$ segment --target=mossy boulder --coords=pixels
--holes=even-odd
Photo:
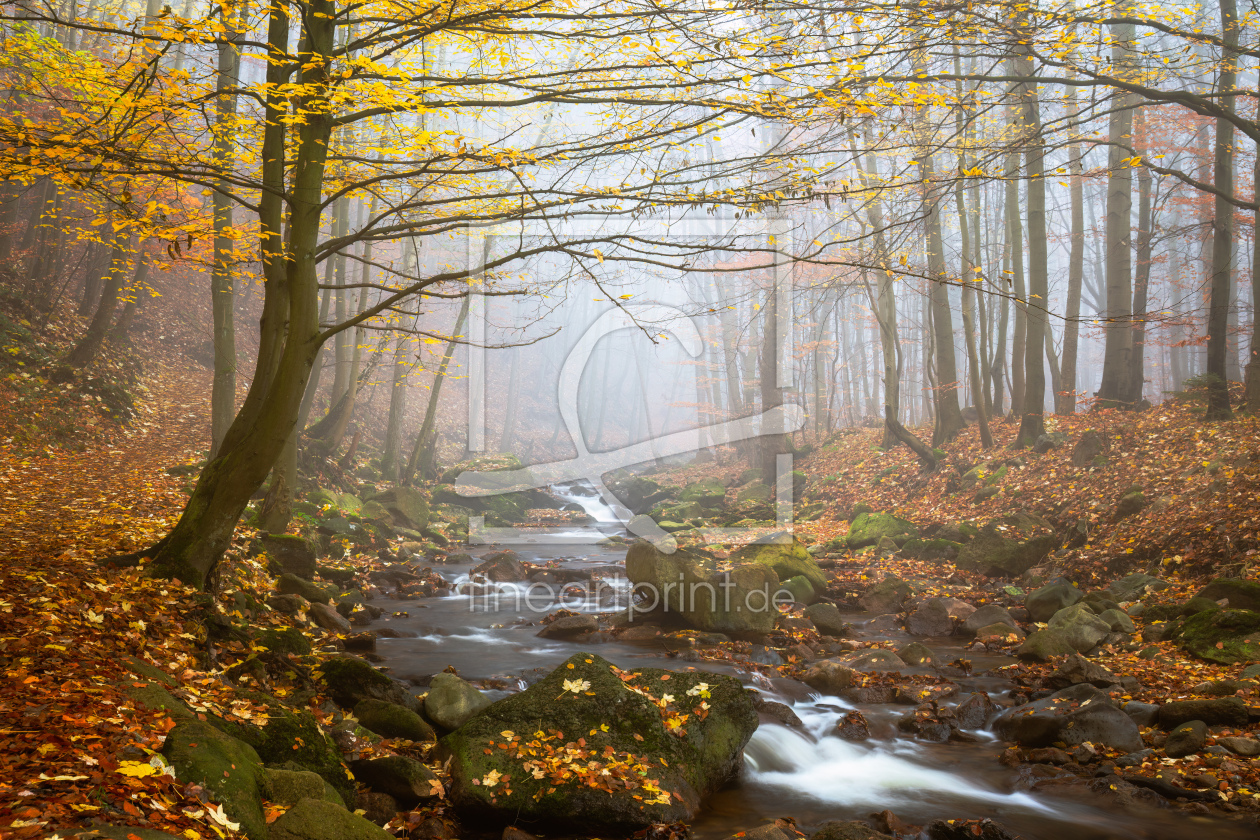
[[[721,507],[725,500],[726,488],[721,482],[716,479],[709,478],[687,485],[678,494],[680,501],[685,503],[689,502],[697,504],[705,511],[711,511]]]
[[[371,698],[359,701],[354,708],[354,714],[364,728],[384,737],[391,738],[403,738],[413,741],[429,741],[435,739],[434,729],[415,712],[401,705]]]
[[[142,681],[124,683],[124,694],[142,708],[152,711],[164,711],[172,720],[179,722],[195,719],[195,715],[186,704],[171,695],[167,688],[157,683]]]
[[[878,614],[899,612],[905,601],[913,594],[913,590],[909,583],[894,575],[887,575],[883,580],[869,588],[859,600],[860,606],[867,611]]]
[[[248,744],[265,763],[272,764],[289,763],[293,766],[316,773],[333,787],[344,800],[353,802],[354,784],[348,773],[338,750],[309,711],[287,707],[278,700],[262,693],[249,692],[244,695],[267,709],[268,721],[261,727],[211,718],[209,722],[223,732]]]
[[[269,766],[265,771],[270,791],[269,798],[271,802],[290,807],[296,805],[303,799],[324,799],[344,807],[342,797],[320,776],[312,771],[302,770],[292,770]]]
[[[460,474],[467,471],[482,472],[504,471],[521,469],[523,465],[519,458],[511,453],[497,453],[465,460],[457,463],[443,471],[439,479],[442,484],[449,484],[457,480]]]
[[[380,506],[393,516],[393,524],[420,531],[428,525],[430,518],[430,510],[427,498],[419,491],[413,488],[400,486],[389,489],[372,497],[371,503]],[[362,515],[368,518],[380,518],[377,516],[367,517],[368,511],[366,506]]]
[[[913,538],[906,541],[901,547],[901,553],[908,558],[936,562],[951,562],[956,559],[962,547],[961,543],[946,539],[936,538],[929,539]]]
[[[1108,622],[1099,617],[1083,602],[1058,610],[1048,623],[1048,629],[1059,633],[1064,640],[1077,652],[1084,653],[1094,648],[1110,634],[1111,628]]]
[[[317,547],[312,541],[302,536],[283,534],[264,534],[261,538],[261,546],[281,573],[288,572],[307,580],[314,580],[318,553]]]
[[[1228,608],[1235,610],[1241,610],[1260,611],[1260,581],[1236,579],[1218,579],[1211,582],[1197,593],[1195,598],[1204,598],[1215,602],[1224,599],[1228,599]]]
[[[293,594],[298,595],[313,603],[329,603],[338,591],[335,586],[323,585],[302,578],[292,573],[284,573],[276,580],[276,592],[282,594]]]
[[[759,722],[751,698],[733,677],[704,673],[638,669],[625,673],[597,655],[578,653],[530,689],[494,703],[440,743],[451,758],[451,801],[467,820],[507,822],[519,819],[544,824],[551,830],[574,829],[583,832],[621,832],[692,819],[704,800],[737,774],[742,762],[742,750]],[[575,766],[589,772],[573,773]]]
[[[1234,609],[1223,610],[1217,609],[1200,612],[1187,618],[1173,636],[1190,653],[1208,661],[1220,664],[1230,664],[1260,660],[1260,612],[1248,610]]]
[[[1115,510],[1115,518],[1120,519],[1137,514],[1146,508],[1150,503],[1141,489],[1133,489],[1123,494],[1117,503]]]
[[[361,659],[351,656],[340,656],[327,660],[321,664],[317,673],[327,687],[333,700],[345,708],[353,708],[362,700],[370,698],[398,704],[414,710],[418,705],[416,699],[400,684]]]
[[[626,556],[626,575],[637,591],[652,602],[645,604],[644,612],[655,610],[673,614],[696,629],[742,636],[764,634],[773,630],[777,612],[772,601],[780,588],[780,579],[772,567],[756,562],[728,562],[724,563],[681,549],[672,554],[664,554],[648,542],[636,542]]]
[[[266,840],[268,832],[261,801],[269,792],[267,777],[259,755],[250,745],[217,729],[209,723],[193,720],[179,724],[168,733],[163,748],[163,754],[175,768],[178,779],[186,784],[195,783],[204,787],[212,800],[221,804],[229,818],[240,823],[242,831],[252,840]]]
[[[284,655],[291,654],[299,656],[309,655],[312,650],[309,640],[302,631],[294,627],[270,627],[257,633],[256,640],[270,651]]]
[[[644,513],[655,503],[665,497],[666,493],[657,482],[644,476],[634,475],[624,471],[616,471],[606,482],[606,487],[634,514]]]
[[[270,840],[393,840],[393,835],[364,818],[330,802],[314,799],[305,799],[282,815],[271,825]]]
[[[357,780],[375,792],[388,794],[405,808],[411,808],[423,801],[436,798],[441,787],[434,772],[420,762],[403,755],[390,755],[377,758],[356,761],[352,763],[352,769]]]
[[[980,572],[992,576],[1019,576],[1044,559],[1058,543],[1050,525],[1039,517],[1024,513],[1018,513],[999,519],[990,521],[968,542],[961,548],[955,562],[959,568]]]
[[[1054,657],[1069,655],[1078,652],[1063,633],[1058,630],[1048,628],[1035,631],[1026,639],[1016,653],[1019,658],[1043,662],[1048,661]]]
[[[444,672],[434,676],[424,701],[424,713],[430,720],[447,730],[456,729],[477,713],[490,704],[490,700],[475,687],[456,675]]]
[[[813,557],[809,554],[805,545],[789,534],[778,534],[767,538],[765,542],[756,542],[744,546],[732,553],[731,560],[738,563],[750,562],[766,566],[774,570],[781,582],[799,576],[805,577],[817,593],[824,593],[827,587],[827,578]]]
[[[875,545],[884,537],[890,538],[900,546],[909,540],[918,536],[918,529],[912,522],[888,513],[865,512],[858,515],[852,520],[846,541],[849,548],[854,549]]]

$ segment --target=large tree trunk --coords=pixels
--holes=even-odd
[[[393,483],[397,483],[400,471],[401,433],[406,410],[407,384],[406,376],[411,367],[407,357],[408,342],[405,336],[401,336],[397,340],[394,362],[389,411],[381,462],[381,471],[384,478]]]
[[[212,192],[214,258],[211,276],[214,364],[211,404],[211,439],[210,458],[216,454],[235,413],[237,361],[234,320],[234,282],[233,275],[235,243],[231,233],[233,210],[227,183],[221,183],[221,188]],[[218,44],[218,68],[216,80],[215,129],[212,157],[217,168],[226,173],[232,168],[237,97],[233,92],[239,81],[240,53],[238,43],[242,36],[237,19],[221,13],[228,37]]]
[[[762,413],[783,405],[783,389],[780,385],[781,342],[788,338],[780,333],[780,284],[784,282],[787,269],[783,238],[788,228],[776,217],[771,218],[768,238],[771,251],[770,282],[765,305],[762,309],[762,333],[760,345],[759,380]],[[789,451],[787,435],[782,432],[768,432],[758,437],[758,466],[761,470],[763,483],[773,484],[777,473],[777,457]]]
[[[1015,446],[1030,446],[1044,433],[1045,377],[1045,357],[1042,351],[1047,343],[1047,311],[1049,292],[1044,153],[1039,104],[1035,81],[1024,81],[1019,87],[1027,184],[1027,216],[1029,259],[1028,294],[1025,319],[1027,323],[1023,412]],[[1033,33],[1026,28],[1021,28],[1024,37],[1017,64],[1026,80],[1033,77],[1034,69],[1029,42]]]
[[[1227,374],[1228,326],[1232,271],[1234,224],[1233,217],[1234,209],[1226,197],[1234,194],[1233,157],[1233,122],[1221,116],[1216,122],[1215,146],[1213,159],[1215,195],[1212,228],[1212,256],[1206,369],[1208,393],[1207,419],[1229,419],[1232,414],[1229,397]],[[1235,0],[1220,0],[1219,7],[1224,46],[1217,90],[1222,93],[1220,107],[1232,112],[1237,75],[1238,26]]]
[[[877,191],[878,173],[874,154],[869,152],[856,160],[856,165],[867,196],[867,224],[871,227],[874,244],[873,265],[877,274],[876,293],[872,295],[870,285],[866,280],[866,273],[862,275],[878,325],[883,363],[883,414],[898,422],[901,416],[900,403],[900,379],[902,363],[900,347],[897,337],[897,324],[894,280],[884,233],[885,222],[883,204]],[[891,449],[898,441],[892,427],[886,423],[881,447]],[[872,144],[869,130],[866,136],[868,149]]]
[[[1252,330],[1248,351],[1248,361],[1245,367],[1245,410],[1253,414],[1260,413],[1260,206],[1254,214],[1253,237],[1253,249],[1251,279]],[[1256,149],[1253,173],[1253,184],[1260,184],[1260,148]],[[1257,102],[1257,119],[1260,120],[1260,102]]]
[[[449,364],[459,343],[458,339],[468,316],[470,296],[465,296],[457,317],[448,343],[430,389],[430,395],[422,425],[416,436],[409,458],[401,476],[401,484],[411,484],[418,472],[424,477],[428,477],[434,465],[430,455],[428,464],[424,464],[426,452],[431,452],[433,447],[432,442],[435,433],[440,395]]]
[[[1097,407],[1130,407],[1134,401],[1131,392],[1133,343],[1131,276],[1131,245],[1132,169],[1122,148],[1131,138],[1133,122],[1133,96],[1124,92],[1117,92],[1109,120],[1108,184],[1105,228],[1106,324],[1102,379],[1097,394]],[[1133,23],[1113,23],[1112,63],[1117,73],[1126,74],[1132,70]],[[1124,14],[1117,4],[1117,15]]]
[[[274,465],[296,423],[304,391],[321,342],[318,320],[318,290],[315,257],[319,237],[324,168],[331,136],[332,117],[318,97],[326,89],[331,58],[335,8],[330,0],[308,0],[309,14],[304,15],[300,81],[313,92],[299,135],[289,196],[288,248],[282,235],[285,174],[285,131],[280,94],[268,95],[262,151],[264,190],[260,201],[261,251],[266,280],[259,357],[251,388],[216,457],[208,462],[177,525],[158,545],[151,571],[202,587],[228,547],[241,512]],[[288,81],[286,53],[289,27],[287,7],[277,3],[270,8],[268,81],[275,92]]]
[[[1024,246],[1023,225],[1020,210],[1019,171],[1019,154],[1013,150],[1006,157],[1006,185],[1005,212],[1007,235],[1007,247],[1010,259],[1011,305],[1014,317],[1010,362],[1007,372],[1010,379],[1011,415],[1021,418],[1024,412],[1026,361],[1028,342],[1027,334],[1026,289],[1024,263]]]

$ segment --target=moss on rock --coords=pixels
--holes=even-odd
[[[1217,609],[1197,613],[1186,619],[1175,633],[1175,637],[1188,652],[1205,660],[1220,664],[1231,664],[1248,661],[1260,660],[1260,612],[1245,610],[1221,610]]]
[[[850,549],[856,549],[877,544],[884,537],[890,538],[900,546],[909,540],[918,536],[918,529],[912,522],[888,513],[876,513],[871,512],[859,514],[852,520],[847,539],[847,544]]]
[[[392,835],[364,818],[330,802],[306,798],[277,819],[271,826],[270,840],[394,840]]]
[[[218,730],[209,723],[193,720],[179,724],[168,733],[162,752],[174,767],[179,780],[185,783],[195,783],[204,787],[213,800],[221,804],[229,817],[240,824],[243,831],[251,840],[266,840],[268,831],[260,800],[269,793],[267,778],[260,757],[250,745]]]
[[[397,704],[371,698],[366,698],[354,706],[354,714],[363,727],[382,736],[392,738],[403,738],[414,741],[429,741],[435,739],[434,729],[412,710]]]

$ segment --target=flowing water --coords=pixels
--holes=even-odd
[[[1225,839],[1254,837],[1256,828],[1211,817],[1192,817],[1177,809],[1142,806],[1124,810],[1077,788],[1060,794],[1020,791],[1015,771],[996,762],[1004,746],[987,731],[972,732],[977,742],[934,744],[900,737],[894,725],[907,707],[878,704],[857,706],[841,699],[802,692],[800,684],[774,681],[730,664],[680,661],[663,641],[636,643],[611,640],[576,643],[538,638],[539,620],[559,607],[592,614],[625,607],[630,590],[623,576],[625,549],[597,547],[592,543],[617,530],[618,514],[579,487],[566,489],[565,500],[582,504],[597,522],[596,528],[553,529],[547,534],[488,549],[513,548],[527,561],[556,561],[556,572],[595,569],[599,586],[593,591],[564,583],[482,586],[469,581],[469,565],[448,564],[436,568],[457,586],[451,596],[418,600],[376,600],[387,614],[375,624],[407,635],[403,638],[380,638],[377,651],[395,677],[425,685],[429,676],[453,664],[468,679],[498,678],[492,697],[523,688],[581,649],[597,653],[622,667],[696,668],[737,677],[769,698],[789,704],[805,725],[801,730],[764,722],[745,748],[745,770],[740,779],[711,799],[691,827],[698,840],[716,840],[780,817],[793,817],[805,831],[829,819],[863,819],[889,808],[906,822],[923,824],[939,819],[990,817],[1028,840],[1139,838],[1158,840],[1205,837]],[[1010,661],[1008,657],[970,655],[977,676],[958,680],[963,698],[971,691],[987,691],[999,704],[1010,683],[985,671]],[[869,720],[872,740],[852,743],[833,735],[836,720],[856,708]],[[926,640],[945,662],[964,655],[956,640]]]

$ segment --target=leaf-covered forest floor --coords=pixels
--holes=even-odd
[[[130,422],[99,418],[90,434],[66,436],[64,426],[0,438],[0,725],[0,837],[71,836],[95,823],[154,827],[189,840],[239,834],[201,788],[176,782],[154,757],[174,719],[136,700],[159,684],[198,714],[214,714],[230,721],[265,721],[268,708],[247,690],[261,686],[276,697],[297,697],[322,724],[333,719],[310,674],[321,654],[277,657],[248,641],[206,640],[208,614],[231,615],[262,627],[289,626],[290,618],[270,610],[242,615],[232,594],[244,592],[263,602],[275,586],[263,560],[246,556],[247,531],[223,566],[218,606],[178,583],[148,580],[136,570],[102,568],[97,560],[147,545],[173,523],[185,499],[191,476],[179,468],[203,458],[208,432],[209,372],[177,357],[148,357]],[[796,462],[809,478],[805,499],[825,502],[825,513],[798,529],[810,543],[843,538],[855,505],[896,513],[920,524],[982,522],[1018,511],[1036,512],[1078,538],[1053,554],[1039,570],[1047,579],[1063,573],[1090,589],[1133,571],[1148,571],[1174,583],[1158,600],[1183,602],[1207,577],[1250,577],[1260,529],[1260,433],[1255,417],[1204,425],[1192,401],[1174,400],[1144,413],[1101,412],[1048,420],[1070,443],[1044,454],[1009,450],[1014,425],[994,423],[998,447],[982,453],[974,426],[950,444],[941,470],[925,475],[905,448],[881,451],[877,428],[842,433]],[[922,595],[948,595],[979,604],[1019,605],[1019,588],[941,563],[835,550],[825,558],[832,598],[850,603],[889,573],[916,583]],[[1194,659],[1170,642],[1160,642],[1158,658],[1139,658],[1133,650],[1109,649],[1095,661],[1143,683],[1129,698],[1162,702],[1206,695],[1208,681],[1236,678],[1242,665],[1215,665]],[[1260,773],[1253,759],[1197,755],[1174,759],[1160,755],[1161,733],[1143,733],[1155,754],[1132,772],[1178,780],[1188,788],[1210,786],[1224,794],[1220,814],[1250,812],[1260,794]],[[748,464],[731,458],[655,475],[682,485],[707,476],[733,480]],[[1002,474],[991,497],[975,502],[973,492],[952,490],[951,481],[983,461]],[[802,663],[792,656],[781,667],[748,663],[745,646],[737,643],[705,653],[776,676],[798,674]],[[440,800],[397,821],[396,833],[418,836],[446,816]],[[1071,465],[1072,443],[1093,428],[1106,444],[1103,457],[1081,467]],[[30,406],[5,394],[0,403],[0,430],[22,428]],[[1016,685],[1042,687],[1053,665],[1020,663],[1009,667]],[[1116,502],[1135,486],[1153,503],[1133,516],[1115,517]],[[409,742],[387,740],[365,749],[427,757],[427,750]],[[343,646],[336,634],[301,625],[316,649]],[[1253,681],[1236,690],[1248,706],[1260,705]],[[361,572],[379,566],[374,554],[349,559]],[[1182,806],[1206,812],[1201,801]],[[249,668],[262,657],[268,667]]]

